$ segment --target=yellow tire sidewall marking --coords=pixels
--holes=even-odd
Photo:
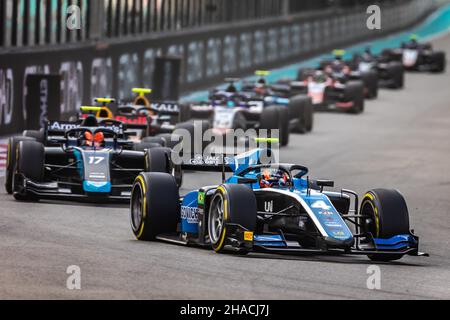
[[[378,208],[375,203],[375,196],[370,193],[368,193],[364,196],[369,199],[371,200],[367,202],[371,205],[371,206],[374,212],[375,217],[376,231],[376,237],[379,237],[380,231],[380,224],[379,213]],[[362,202],[365,203],[365,202],[366,201]]]
[[[136,237],[139,240],[141,238],[145,228],[145,220],[147,216],[147,202],[146,191],[145,182],[142,176],[138,176],[136,179],[136,182],[140,184],[141,189],[143,198],[142,215],[142,220],[140,228],[138,233]]]
[[[218,245],[215,250],[217,252],[223,249],[224,244],[226,235],[226,229],[225,224],[228,219],[228,201],[226,198],[227,192],[226,194],[226,189],[221,186],[217,189],[222,193],[223,197],[224,215],[224,226],[223,226],[221,238]]]

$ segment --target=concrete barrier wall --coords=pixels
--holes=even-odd
[[[93,98],[99,96],[110,96],[125,100],[130,97],[132,87],[139,86],[151,87],[154,67],[154,57],[161,55],[171,55],[180,56],[183,62],[182,79],[182,88],[184,92],[208,86],[221,81],[228,76],[240,76],[254,71],[259,68],[269,68],[299,60],[321,52],[363,40],[379,37],[407,27],[419,21],[432,11],[435,5],[434,1],[412,0],[400,5],[386,6],[382,8],[382,30],[369,30],[366,25],[367,17],[367,7],[359,7],[350,11],[326,11],[260,20],[256,22],[244,22],[212,26],[207,28],[148,36],[91,43],[81,45],[69,44],[63,47],[28,49],[15,49],[5,53],[0,53],[0,135],[14,133],[24,129],[26,120],[24,110],[26,95],[25,79],[27,75],[37,73],[61,74],[61,113],[66,117],[76,112],[80,105],[91,103]]]

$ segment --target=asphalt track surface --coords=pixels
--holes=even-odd
[[[282,150],[282,161],[309,165],[314,177],[334,179],[340,187],[353,189],[361,194],[370,189],[378,187],[388,187],[400,189],[409,204],[411,224],[421,239],[421,250],[430,253],[430,258],[407,257],[397,263],[381,264],[381,290],[367,290],[367,267],[373,264],[365,257],[285,256],[254,254],[244,257],[216,254],[208,250],[182,247],[164,243],[143,243],[134,240],[129,225],[129,214],[126,206],[83,205],[65,202],[17,203],[0,189],[0,299],[317,299],[393,299],[450,298],[450,142],[450,73],[441,75],[408,74],[406,89],[402,91],[382,91],[378,100],[368,102],[365,114],[358,116],[325,113],[317,115],[315,131],[308,136],[294,135],[288,148]],[[72,292],[66,288],[67,268],[71,265],[81,266],[82,290]],[[185,190],[220,180],[219,175],[205,174],[186,175]],[[435,40],[436,47],[450,52],[450,36]]]

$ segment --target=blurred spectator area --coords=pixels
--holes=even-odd
[[[305,12],[309,10],[317,10],[346,8],[371,2],[364,0],[0,0],[0,48],[66,44],[93,40],[141,35],[163,32],[173,32],[184,29],[199,28],[216,24],[255,20]],[[72,5],[77,5],[81,10],[81,30],[70,30],[65,26],[68,17],[67,8]],[[389,3],[407,2],[410,0],[378,0],[378,2]]]

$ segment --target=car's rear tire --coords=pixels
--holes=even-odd
[[[445,72],[446,68],[446,56],[445,52],[435,52],[434,54],[433,52],[433,57],[435,68],[431,71],[438,73],[440,73]]]
[[[370,71],[362,74],[362,78],[367,89],[367,93],[366,97],[369,99],[376,99],[378,96],[379,89],[378,78],[378,73],[372,70]]]
[[[23,136],[26,137],[32,138],[39,142],[43,144],[45,143],[45,130],[43,129],[39,130],[28,130],[24,131]]]
[[[279,130],[279,137],[281,146],[287,146],[289,143],[290,130],[289,129],[289,112],[287,108],[283,106],[270,106],[264,109],[261,115],[260,122],[260,129],[268,130],[268,136],[272,137],[270,130]]]
[[[313,118],[314,120],[313,114],[314,110],[313,109],[311,98],[304,95],[298,95],[291,98],[289,106],[290,118],[294,119],[297,118],[299,123],[294,127],[293,132],[303,134],[312,131],[313,127]]]
[[[402,63],[398,62],[391,62],[388,67],[389,69],[388,73],[389,72],[392,76],[393,80],[393,84],[392,88],[395,89],[400,89],[404,88],[405,76],[405,70]]]
[[[397,190],[377,189],[367,192],[361,204],[361,215],[368,216],[371,218],[365,220],[363,227],[363,232],[370,232],[375,238],[388,239],[398,235],[410,234],[409,214],[405,199],[403,197]],[[369,255],[369,259],[376,261],[393,261],[402,258],[402,255],[390,254],[384,255]]]
[[[163,140],[164,142],[163,146],[169,148],[169,149],[173,149],[179,144],[181,139],[180,138],[179,136],[172,134],[161,134],[157,136],[159,138]]]
[[[180,104],[179,108],[180,108],[179,118],[179,122],[182,123],[182,122],[186,122],[192,119],[191,106],[188,104]]]
[[[24,137],[13,137],[9,138],[7,150],[7,159],[5,175],[5,189],[8,194],[13,194],[13,178],[15,167],[16,161],[17,149],[19,142],[24,141],[35,141],[35,139],[33,138],[22,136]]]
[[[43,181],[44,175],[45,153],[45,149],[42,143],[35,141],[20,141],[17,147],[17,155],[14,172],[15,172],[32,181],[38,183]],[[21,201],[34,201],[38,199],[34,196],[29,194],[25,191],[15,186],[13,180],[13,194],[16,200]]]
[[[182,169],[180,165],[175,165],[172,160],[172,149],[160,147],[147,150],[145,158],[146,164],[146,172],[152,172],[167,173],[173,175],[179,188],[181,187],[183,179]]]
[[[226,249],[227,224],[236,224],[241,226],[251,232],[255,232],[257,220],[257,207],[256,198],[251,188],[247,186],[243,185],[226,184],[219,187],[217,190],[210,203],[208,217],[208,233],[211,243],[212,248],[218,253],[224,253]],[[244,254],[248,253],[248,250],[241,248],[238,253]]]
[[[152,241],[160,234],[176,232],[178,222],[180,218],[179,194],[177,185],[173,176],[165,173],[142,173],[137,177],[133,187],[131,198],[131,225],[133,233],[138,240],[147,241]]]
[[[134,152],[135,151],[144,152],[147,150],[153,149],[156,148],[161,148],[162,146],[162,145],[158,143],[145,142],[141,142],[139,143],[135,143],[133,147]]]
[[[349,109],[349,113],[358,114],[362,113],[364,110],[365,106],[364,89],[364,85],[362,81],[349,81],[345,89],[345,95],[349,100],[354,102],[354,103],[353,107]]]

